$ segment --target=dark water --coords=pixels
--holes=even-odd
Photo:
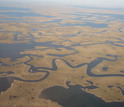
[[[58,103],[64,107],[124,107],[124,103],[118,102],[106,103],[105,101],[98,97],[94,95],[89,93],[82,90],[82,86],[77,84],[76,85],[72,85],[67,88],[65,88],[61,86],[54,86],[46,89],[42,91],[40,95],[39,94],[39,98],[48,99]]]
[[[93,17],[97,15],[97,17],[103,18],[101,17],[103,16],[109,16],[110,18],[116,18],[118,20],[119,19],[120,20],[124,20],[124,15],[118,14],[114,14],[100,13],[88,13],[90,14],[82,13],[78,13],[76,14],[70,14],[70,15],[83,16],[81,17],[86,16],[88,17],[86,18],[90,18]],[[106,18],[105,17],[105,19],[106,19]],[[111,19],[111,20],[112,20],[113,19]]]
[[[22,52],[26,50],[27,49],[32,49],[36,47],[34,46],[41,46],[52,47],[56,48],[54,47],[60,47],[60,48],[65,46],[61,45],[52,45],[52,42],[32,42],[34,41],[27,43],[23,43],[9,44],[0,43],[0,57],[3,58],[9,58],[14,59],[19,58],[24,56],[26,56],[19,53]],[[17,39],[16,36],[15,39]]]
[[[43,23],[57,23],[62,21],[64,19],[55,19],[51,21],[40,22]]]
[[[29,16],[29,17],[36,17],[39,16],[40,17],[41,16],[41,17],[53,18],[53,16],[49,16],[49,15],[41,15],[41,14],[38,14],[32,11],[32,9],[29,9],[29,8],[19,8],[19,7],[0,7],[0,10],[9,10],[8,12],[4,12],[4,11],[3,12],[0,12],[0,15],[5,15],[10,17],[26,17],[26,16]],[[14,20],[14,21],[19,21],[19,19],[16,19],[17,18],[11,19],[11,20]],[[10,18],[4,18],[3,20],[10,20]],[[14,12],[16,10],[17,12]],[[23,11],[26,11],[26,12],[23,12]],[[13,12],[12,10],[14,10]],[[10,11],[11,10],[11,11]]]
[[[101,24],[90,22],[86,22],[83,24],[75,24],[67,23],[63,25],[66,26],[87,26],[95,28],[106,28],[108,24]]]
[[[32,17],[39,17],[37,16],[42,17],[53,18],[53,16],[46,15],[42,15],[32,12],[0,12],[0,15],[5,15],[9,17],[27,17],[25,16]]]
[[[112,18],[115,18],[120,20],[124,20],[124,15],[116,14],[111,14],[99,13],[93,13],[93,15],[98,15],[103,16],[101,15],[105,16],[103,15],[108,16]]]
[[[36,28],[32,28],[32,31],[38,31],[38,29]]]
[[[123,96],[124,94],[124,89],[120,88],[122,87],[117,86],[117,88],[119,88],[122,94]]]
[[[124,73],[124,71],[119,71],[123,73]]]
[[[111,10],[115,10],[124,11],[124,8],[109,8],[99,7],[95,7],[83,6],[71,6],[74,7],[78,8],[91,9],[98,9]]]
[[[110,88],[115,87],[113,85],[109,85],[108,88]]]
[[[0,10],[6,10],[6,11],[9,10],[8,12],[5,12],[3,11],[3,12],[0,12],[0,15],[5,15],[10,17],[26,17],[27,16],[35,17],[35,16],[49,17],[50,18],[51,16],[48,16],[48,15],[40,15],[40,14],[35,13],[31,11],[32,9],[29,9],[29,8],[19,8],[19,7],[0,7]],[[9,20],[9,18],[4,18],[4,20]],[[14,18],[14,20],[19,20]],[[17,11],[17,12],[14,12],[14,11]],[[26,12],[23,12],[23,11],[26,11]],[[11,20],[13,20],[12,18]],[[10,11],[10,10],[12,10]],[[13,11],[13,10],[15,10]]]
[[[27,8],[23,8],[15,7],[0,7],[0,10],[11,10],[24,11],[30,11],[32,9]]]
[[[106,71],[110,68],[107,67],[103,67],[102,70]]]
[[[15,80],[27,82],[37,82],[42,81],[49,77],[50,74],[49,69],[50,71],[54,71],[58,70],[58,65],[57,67],[56,61],[57,59],[61,60],[69,66],[69,67],[74,68],[78,68],[84,66],[86,66],[87,64],[86,72],[88,76],[93,77],[98,77],[96,78],[103,77],[109,77],[113,76],[124,77],[124,75],[122,74],[104,74],[98,75],[100,74],[95,74],[92,72],[93,68],[97,66],[97,65],[101,63],[105,60],[110,61],[116,61],[117,59],[116,55],[114,59],[110,59],[102,57],[98,58],[94,60],[89,63],[82,63],[78,65],[76,65],[74,66],[67,61],[63,59],[57,58],[53,58],[51,62],[52,67],[48,68],[49,67],[41,67],[43,66],[39,67],[35,67],[35,66],[28,63],[29,62],[33,60],[33,59],[30,55],[26,55],[30,57],[30,59],[28,61],[24,62],[23,63],[31,67],[29,68],[28,72],[30,73],[34,73],[38,72],[45,73],[44,77],[39,78],[41,79],[33,80],[26,80],[19,77],[10,77],[13,78]],[[91,85],[90,86],[82,87],[84,90],[87,89],[93,89],[98,88],[100,87],[94,86],[92,81],[86,81],[89,82]],[[4,66],[8,66],[10,65],[6,65]],[[39,57],[40,57],[42,56],[37,56]],[[69,87],[71,86],[69,85],[68,85]],[[1,63],[3,64],[2,61]],[[36,56],[38,55],[34,55]]]
[[[124,77],[124,75],[122,74],[106,74],[98,75],[93,73],[92,70],[94,68],[99,64],[106,60],[107,61],[117,61],[119,56],[115,56],[117,55],[113,56],[115,58],[113,59],[109,59],[104,57],[100,57],[92,61],[88,64],[87,71],[87,75],[88,75],[92,77],[106,77],[109,76],[107,77],[116,76]],[[107,68],[108,70],[108,67]],[[105,68],[105,70],[106,70],[106,69]]]
[[[98,87],[93,85],[92,81],[89,81],[90,84],[91,82],[91,86],[84,87],[79,85],[75,85],[71,86],[68,85],[68,88],[66,88],[59,86],[54,86],[47,89],[42,92],[41,93],[39,97],[42,98],[49,99],[58,103],[65,107],[124,107],[124,103],[107,103],[105,102],[101,99],[96,96],[93,95],[82,90],[80,89],[91,89],[100,88]],[[30,56],[28,55],[21,55],[20,52],[22,52],[26,50],[27,49],[32,49],[36,47],[34,46],[42,46],[54,48],[64,48],[72,50],[74,49],[71,47],[65,47],[62,45],[53,45],[52,42],[32,42],[34,41],[27,43],[8,44],[4,44],[0,43],[0,57],[3,58],[10,58],[14,60],[17,58],[23,57],[26,56]],[[51,70],[56,71],[58,68],[56,63],[56,59],[53,59],[51,63],[53,68],[37,67],[36,67],[27,63],[34,59],[32,58],[28,61],[23,63],[29,66],[32,71],[32,73],[39,72],[45,72],[46,74],[44,77],[38,80],[25,80],[18,77],[8,77],[0,78],[0,92],[5,91],[9,88],[10,88],[13,81],[13,80],[17,80],[27,82],[38,82],[44,80],[50,75],[49,70]],[[124,76],[124,75],[113,74],[107,75],[97,75],[92,73],[92,69],[105,60],[110,61],[116,61],[116,58],[115,60],[111,60],[104,58],[99,58],[95,60],[94,60],[91,62],[87,64],[88,63],[84,63],[74,66],[70,64],[70,63],[63,59],[60,59],[63,61],[69,66],[73,68],[78,68],[82,66],[87,65],[87,74],[92,77],[96,77],[113,76]],[[43,17],[52,18],[53,16],[46,15],[42,15],[32,12],[0,12],[0,15],[6,15],[10,17],[22,17],[29,16],[34,17],[39,16]],[[107,27],[107,24],[98,24],[90,22],[85,22],[85,24],[72,24],[68,23],[63,26],[88,26],[96,28],[100,28]],[[0,7],[0,10],[13,10],[28,11],[31,9],[8,7],[9,8],[1,7]],[[55,20],[44,22],[42,23],[57,23],[62,21],[62,19],[55,19]],[[109,14],[109,16],[120,19],[124,19],[123,15],[117,15]],[[72,55],[70,54],[61,55],[59,54],[52,54],[48,53],[47,55],[59,57],[67,56],[68,55]],[[9,20],[18,21],[21,19],[4,18],[5,21]],[[18,35],[15,35],[14,37],[14,41],[19,41],[18,39]],[[10,71],[5,73],[9,74],[13,74],[15,72]],[[96,14],[92,14],[87,17],[91,17],[94,15],[98,15]],[[113,45],[117,45],[111,42],[107,42]],[[75,52],[71,54],[74,54],[78,53],[78,51],[73,51]],[[37,29],[32,29],[32,31],[37,31]],[[77,46],[80,44],[75,44],[72,46]],[[107,70],[108,69],[104,67],[103,70]],[[44,69],[44,71],[38,70],[39,69]],[[0,72],[0,74],[4,74],[4,72]],[[90,44],[85,44],[85,46],[89,45]],[[104,14],[98,14],[101,15],[106,15]],[[75,35],[70,35],[73,36],[77,36]]]
[[[45,79],[49,76],[49,70],[54,71],[55,71],[59,68],[58,67],[56,63],[56,60],[59,59],[66,63],[69,67],[76,68],[77,68],[87,65],[87,67],[86,71],[87,75],[91,76],[92,77],[102,77],[117,76],[124,77],[124,75],[122,74],[103,74],[101,75],[95,74],[92,72],[93,68],[97,67],[96,66],[104,61],[117,61],[119,56],[115,55],[106,55],[111,57],[114,59],[110,59],[108,58],[102,57],[95,59],[92,61],[88,63],[80,63],[82,64],[76,65],[74,66],[70,64],[70,63],[63,59],[57,58],[53,58],[51,63],[52,65],[52,67],[50,68],[40,66],[42,67],[36,67],[32,65],[31,66],[28,62],[32,61],[34,59],[30,56],[33,54],[20,54],[20,52],[22,52],[26,50],[27,49],[34,49],[36,45],[37,46],[44,46],[50,48],[64,48],[69,49],[74,51],[73,53],[69,54],[64,54],[66,55],[60,54],[52,54],[48,53],[47,55],[60,57],[67,56],[69,55],[78,53],[78,51],[73,49],[73,48],[71,47],[76,46],[81,44],[75,44],[70,47],[66,47],[62,45],[53,45],[52,42],[34,42],[32,41],[28,43],[6,44],[2,44],[1,42],[0,47],[0,57],[3,58],[11,58],[11,60],[17,60],[15,59],[20,58],[25,56],[29,56],[30,58],[31,59],[23,63],[25,64],[29,66],[30,66],[29,73],[31,69],[32,73],[39,72],[44,72],[47,74],[44,77],[38,80],[26,80],[16,77],[12,77],[13,79],[21,81],[30,82],[37,82],[41,81]],[[3,66],[7,64],[2,63]],[[103,70],[105,70],[108,68],[103,68]],[[97,88],[93,86],[93,87],[90,88]],[[42,70],[37,70],[39,69],[44,69]],[[16,37],[14,38],[18,40]],[[37,57],[41,57],[43,56],[39,56]],[[36,54],[35,56],[37,56]],[[81,61],[83,62],[83,60]]]
[[[2,20],[4,20],[6,22],[24,22],[24,20],[20,18],[21,19],[15,18],[2,18]]]
[[[5,72],[0,72],[0,74],[14,74],[14,72],[12,71],[9,71]],[[6,66],[5,64],[4,66]]]
[[[34,20],[30,22],[29,20],[24,19],[17,17],[19,18],[15,18],[11,17],[9,18],[2,18],[3,22],[0,22],[0,23],[11,22],[17,22],[30,23],[41,23],[45,24],[54,23],[58,23],[62,21],[62,19],[57,19],[50,21],[46,21],[42,22],[38,21],[40,22]],[[50,18],[54,17],[55,16],[42,15],[39,16]],[[36,28],[32,29],[32,31],[37,31],[34,29]]]
[[[5,91],[12,86],[10,85],[15,81],[11,78],[7,77],[0,77],[0,93],[3,91]]]

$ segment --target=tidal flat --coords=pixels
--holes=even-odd
[[[81,8],[73,6],[64,5],[57,5],[59,6],[44,4],[18,4],[17,3],[15,7],[13,3],[9,5],[0,5],[0,107],[124,107],[124,38],[124,11],[112,9],[108,10],[101,8]]]

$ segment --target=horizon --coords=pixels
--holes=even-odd
[[[27,1],[23,0],[19,1],[21,0],[1,0],[0,2],[14,2],[19,3],[17,2],[22,3],[35,3],[33,2],[37,3],[41,3],[39,2],[46,3],[51,3],[49,4],[56,3],[68,5],[71,5],[84,6],[96,7],[105,8],[124,8],[124,1],[122,0],[114,0],[114,3],[113,0],[98,0],[100,1],[96,0],[86,0],[80,1],[82,0],[75,0],[77,1],[73,0],[25,0]]]

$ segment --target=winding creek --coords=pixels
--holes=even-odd
[[[85,62],[78,65],[73,66],[73,65],[64,59],[58,57],[62,57],[70,55],[77,54],[78,52],[78,50],[75,50],[74,47],[77,46],[83,46],[98,45],[109,44],[121,47],[124,47],[124,40],[123,42],[120,38],[119,41],[117,38],[117,41],[108,41],[101,43],[97,43],[85,44],[77,43],[70,45],[72,46],[57,45],[53,45],[52,41],[46,42],[35,42],[31,40],[29,43],[25,43],[7,44],[0,44],[0,49],[2,49],[2,51],[0,53],[0,57],[3,58],[11,58],[11,60],[17,60],[15,59],[20,58],[26,56],[30,57],[30,60],[29,60],[25,62],[20,62],[23,63],[26,65],[30,66],[30,69],[27,71],[30,73],[34,73],[38,72],[45,73],[44,77],[40,78],[42,79],[34,80],[27,80],[17,77],[11,76],[7,76],[14,79],[15,80],[17,80],[27,82],[37,82],[45,80],[50,74],[51,72],[49,71],[55,71],[59,68],[58,67],[56,63],[56,62],[58,59],[63,61],[63,62],[67,64],[67,66],[71,67],[72,68],[79,68],[83,66],[87,66],[87,68],[85,72],[90,76],[93,77],[101,77],[116,76],[123,77],[124,75],[122,74],[104,74],[98,75],[93,73],[92,70],[94,68],[98,65],[104,61],[117,61],[119,56],[115,55],[107,55],[111,58],[102,57],[98,57],[100,58],[95,59],[89,63],[85,63]],[[51,64],[52,62],[52,66],[51,68],[43,67],[36,67],[33,65],[29,64],[29,62],[33,60],[32,56],[43,57],[43,56],[31,54],[21,54],[19,53],[27,49],[33,49],[37,46],[43,46],[45,47],[58,49],[59,48],[64,48],[68,50],[72,50],[73,52],[74,53],[66,54],[53,54],[47,53],[47,55],[52,56],[54,56],[58,58],[53,58]],[[14,66],[14,65],[4,64],[6,63],[0,62],[2,65],[7,66]],[[18,41],[18,38],[16,34],[13,40]],[[4,72],[0,71],[0,75],[1,74]],[[32,37],[33,37],[33,35],[29,35]],[[21,63],[19,63],[15,64],[16,65]],[[117,44],[120,43],[122,44]]]
[[[47,15],[47,9],[36,12],[36,10],[26,8],[8,7],[0,7],[0,16],[1,14],[0,22],[1,26],[0,28],[1,38],[2,43],[0,43],[0,65],[2,69],[0,69],[0,94],[6,96],[6,92],[10,92],[8,96],[11,101],[15,103],[12,99],[17,97],[15,95],[16,83],[21,86],[22,84],[22,88],[16,87],[21,90],[21,94],[25,94],[22,92],[26,92],[26,98],[31,101],[35,101],[36,95],[35,91],[42,89],[41,93],[37,94],[37,97],[41,98],[41,100],[45,99],[50,100],[56,102],[64,107],[100,107],[124,107],[124,102],[104,102],[104,97],[101,97],[106,91],[108,87],[110,89],[107,94],[111,91],[120,92],[120,94],[124,95],[124,90],[122,85],[117,83],[107,84],[105,90],[104,84],[102,88],[101,82],[91,81],[94,79],[105,77],[115,77],[124,78],[124,71],[123,69],[114,74],[110,73],[108,65],[103,67],[104,62],[115,62],[119,60],[122,56],[117,53],[124,51],[115,52],[111,51],[111,54],[99,54],[99,52],[96,52],[99,57],[93,57],[88,53],[84,52],[80,48],[91,48],[93,48],[89,46],[94,46],[98,45],[101,46],[106,45],[103,49],[105,49],[107,45],[113,45],[112,50],[116,47],[123,49],[124,45],[123,34],[123,29],[122,25],[117,25],[118,29],[114,28],[114,21],[124,22],[124,15],[104,13],[89,13],[81,11],[79,12],[73,12],[69,13],[69,11],[65,12],[52,12],[52,9]],[[45,84],[52,79],[49,79],[52,73],[56,73],[59,68],[59,64],[61,64],[57,62],[60,61],[70,68],[74,69],[75,74],[77,69],[82,67],[80,78],[82,83],[79,84],[71,83],[73,81],[63,80],[67,78],[60,79],[67,83],[60,86],[56,83],[55,84],[51,83],[47,85]],[[45,62],[39,62],[40,66],[32,65],[38,60],[34,56],[37,58],[48,58],[52,58],[50,63],[51,65],[50,67],[46,67],[42,65]],[[79,54],[79,56],[81,51],[83,56],[80,63],[76,64],[76,61],[71,59],[69,61],[67,56],[73,55],[74,57]],[[27,89],[27,83],[35,84],[35,81],[39,89],[35,89],[33,85]],[[24,64],[26,67],[23,72],[27,73],[22,74],[22,69],[18,72],[17,66],[22,67]],[[100,69],[101,69],[102,74],[94,72],[101,63]],[[101,91],[101,96],[99,94],[91,94],[93,89],[97,89],[94,91]],[[66,31],[66,27],[70,31],[74,29],[76,31],[71,33]],[[6,62],[6,58],[10,58],[10,63]],[[10,90],[7,91],[11,86],[13,82],[15,83]],[[61,36],[56,39],[51,37],[54,36]],[[37,55],[35,54],[35,50],[41,53]],[[102,42],[101,38],[104,33],[105,35]],[[30,97],[33,99],[29,99],[28,95],[30,90]],[[89,62],[83,58],[85,55]],[[43,86],[39,88],[40,81]],[[119,90],[111,90],[113,87]],[[121,101],[121,97],[119,100],[117,96],[117,101]],[[111,31],[113,35],[108,35]],[[14,94],[9,91],[14,90]],[[12,70],[8,70],[9,68],[13,67]],[[87,39],[82,41],[78,39]],[[84,73],[87,75],[84,79]],[[72,39],[78,38],[76,41]],[[4,67],[8,67],[6,71]],[[44,101],[46,104],[50,102]],[[52,49],[56,51],[51,52]],[[87,76],[91,77],[93,78],[87,78]],[[44,82],[47,78],[49,80]],[[38,42],[42,40],[44,42]],[[25,97],[20,95],[19,97]],[[26,51],[30,51],[28,52],[25,54]],[[42,51],[47,51],[45,52],[42,53]],[[117,35],[116,33],[121,33]],[[108,48],[104,51],[106,52]],[[59,53],[54,53],[57,51]],[[15,73],[15,68],[17,71]],[[78,80],[74,82],[79,82]],[[38,8],[42,9],[43,7]],[[18,75],[19,72],[21,75]],[[31,93],[35,93],[34,95]],[[109,96],[111,97],[115,95]],[[100,51],[103,52],[104,50]],[[41,47],[42,48],[36,48]]]
[[[87,71],[86,69],[87,75],[88,75],[92,77],[102,77],[113,76],[117,76],[124,77],[124,75],[122,74],[108,74],[98,75],[93,73],[92,70],[92,69],[105,60],[110,61],[116,61],[118,58],[118,56],[113,56],[114,59],[110,59],[103,57],[98,58],[89,63],[84,63],[74,66],[65,60],[60,58],[56,58],[52,59],[52,66],[51,68],[43,67],[35,67],[35,66],[28,63],[29,62],[33,60],[33,58],[29,55],[28,55],[30,58],[31,59],[25,62],[22,62],[25,64],[31,67],[30,68],[28,71],[30,73],[34,73],[38,72],[45,73],[44,77],[40,78],[42,79],[34,80],[25,80],[21,78],[12,76],[7,76],[10,78],[14,78],[12,79],[26,82],[39,82],[44,80],[50,75],[50,71],[56,71],[58,68],[56,62],[56,60],[59,60],[57,59],[61,60],[66,63],[69,67],[73,68],[77,68],[87,65]]]

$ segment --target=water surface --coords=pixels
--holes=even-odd
[[[11,87],[11,84],[15,81],[11,78],[7,77],[0,77],[0,93],[7,90],[7,89]]]
[[[5,15],[9,17],[28,17],[26,16],[31,17],[42,17],[53,18],[53,16],[46,15],[42,15],[34,12],[0,12],[0,15]]]
[[[42,98],[51,100],[58,103],[64,107],[124,107],[124,103],[114,102],[110,103],[106,103],[105,101],[98,97],[92,94],[88,93],[87,92],[82,90],[81,88],[82,86],[78,84],[74,85],[69,86],[71,87],[65,88],[61,86],[54,86],[46,89],[42,91],[40,95],[39,94],[39,98]]]

